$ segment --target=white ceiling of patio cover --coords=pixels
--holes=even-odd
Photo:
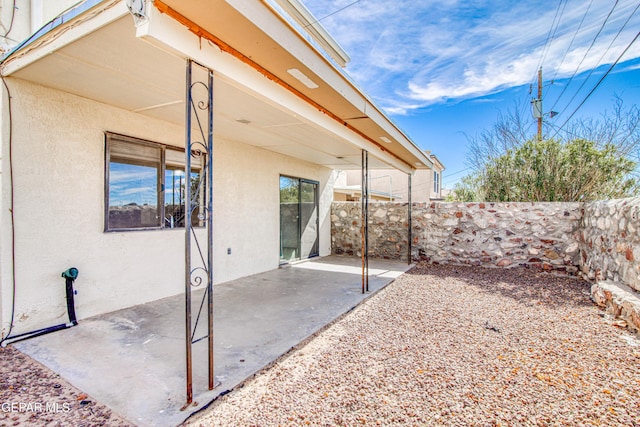
[[[17,71],[13,76],[142,114],[183,125],[185,114],[185,61],[136,38],[131,16],[126,16],[94,32]],[[218,138],[241,142],[328,167],[339,169],[356,169],[360,167],[360,149],[313,124],[301,122],[296,116],[269,104],[217,77],[214,86],[214,135]],[[389,166],[376,158],[370,157],[369,168],[389,168]]]

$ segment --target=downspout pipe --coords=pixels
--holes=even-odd
[[[8,337],[2,341],[2,347],[5,347],[9,344],[32,338],[72,327],[78,324],[75,312],[74,292],[73,284],[78,275],[78,268],[72,267],[63,272],[61,276],[65,279],[65,286],[67,310],[69,322],[56,325]]]

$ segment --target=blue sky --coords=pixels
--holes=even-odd
[[[421,0],[390,2],[385,0],[302,0],[352,58],[345,71],[421,148],[432,150],[446,165],[443,182],[448,187],[464,175],[466,152],[467,136],[474,136],[494,123],[498,115],[517,104],[531,121],[531,132],[535,134],[535,122],[530,113],[530,102],[537,89],[534,84],[533,95],[529,93],[539,67],[543,68],[543,111],[561,112],[553,120],[556,126],[561,126],[626,48],[627,52],[577,112],[575,118],[598,115],[613,108],[614,96],[619,96],[628,107],[640,101],[640,39],[629,47],[640,27],[640,13],[638,0],[554,0],[547,2],[532,2],[505,0]]]

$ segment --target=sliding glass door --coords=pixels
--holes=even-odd
[[[286,262],[318,256],[319,231],[318,222],[318,182],[292,177],[280,176],[280,260]]]

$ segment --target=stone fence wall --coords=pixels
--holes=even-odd
[[[592,299],[609,313],[640,332],[640,220],[640,197],[627,199],[585,203],[412,203],[412,260],[496,267],[520,266],[579,275],[593,282],[591,290]],[[370,256],[395,259],[408,258],[407,203],[372,203],[370,207]],[[332,246],[335,254],[361,255],[360,203],[337,202],[332,205]]]
[[[622,283],[640,292],[640,197],[636,198],[588,203],[584,205],[580,231],[580,268],[583,274],[591,281],[600,281],[605,280]]]
[[[378,202],[370,203],[369,226],[369,252],[370,256],[388,259],[406,259],[408,252],[407,237],[407,203]],[[334,202],[332,206],[332,252],[336,254],[344,254],[361,256],[362,241],[361,228],[361,208],[359,202]]]
[[[628,199],[583,203],[412,203],[412,259],[443,263],[456,263],[503,267],[520,265],[575,274],[579,270],[588,279],[597,281],[606,280],[623,283],[640,291],[640,197]],[[406,259],[408,254],[407,233],[407,203],[385,203],[370,203],[370,256],[394,259]],[[335,254],[360,255],[361,242],[360,225],[360,204],[356,202],[334,202],[332,209],[332,247]]]
[[[576,274],[579,264],[579,228],[581,216],[581,207],[579,203],[413,203],[412,207],[412,259],[432,262],[492,266],[496,267],[523,266]],[[369,256],[396,259],[406,258],[408,253],[407,242],[407,203],[371,203],[370,208],[369,235]],[[334,202],[332,212],[332,245],[334,253],[359,255],[361,246],[360,221],[360,204],[352,202]]]

